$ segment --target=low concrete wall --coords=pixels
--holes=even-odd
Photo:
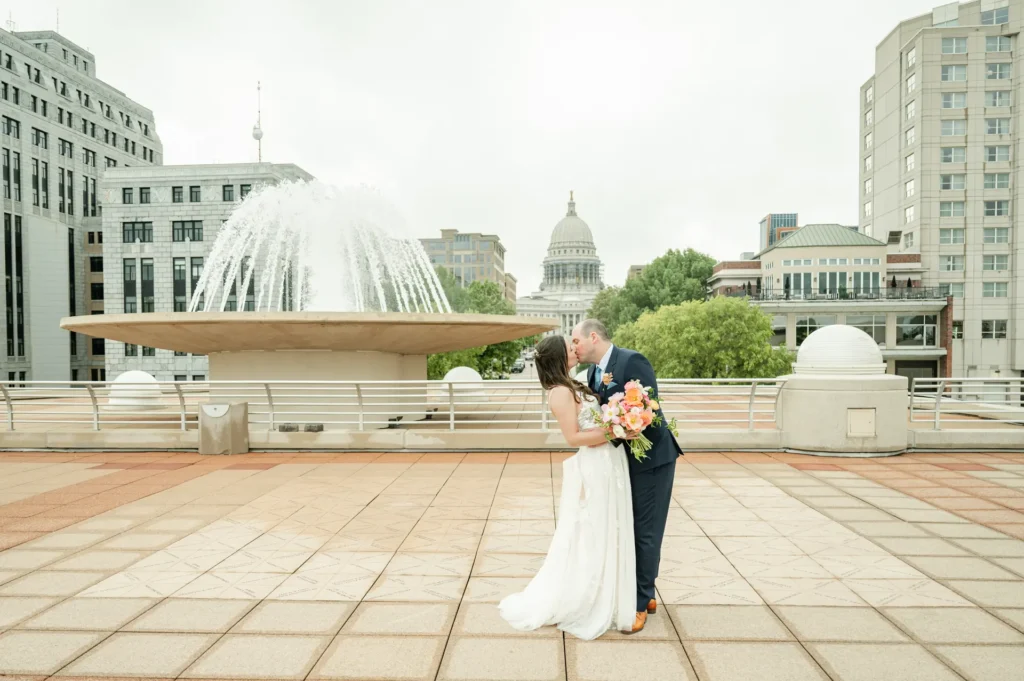
[[[909,448],[918,451],[984,451],[988,450],[999,451],[1024,451],[1024,429],[1005,428],[1007,429],[968,429],[922,430],[912,429],[909,434]]]

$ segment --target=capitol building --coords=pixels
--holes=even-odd
[[[517,302],[518,315],[555,318],[561,320],[561,328],[550,333],[570,334],[575,325],[584,319],[595,297],[604,287],[602,280],[602,264],[598,256],[590,227],[576,214],[576,205],[571,191],[567,214],[554,228],[543,264],[544,274],[539,290],[526,297],[520,297]]]

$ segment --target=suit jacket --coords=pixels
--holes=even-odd
[[[600,381],[597,391],[601,406],[608,403],[608,398],[618,392],[622,392],[626,383],[633,380],[639,381],[643,386],[652,388],[654,394],[658,393],[657,381],[654,370],[647,358],[638,352],[614,346],[605,372],[612,374],[612,381],[607,385]],[[639,471],[669,463],[682,454],[681,449],[666,424],[663,412],[659,408],[662,423],[656,426],[652,424],[644,431],[644,435],[651,441],[652,446],[643,462],[637,461],[628,448],[623,447],[631,468]],[[595,365],[591,365],[587,375],[588,385],[593,385],[595,373],[600,369]],[[616,445],[622,445],[622,441],[616,441]]]

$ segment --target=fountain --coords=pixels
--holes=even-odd
[[[220,230],[190,304],[190,311],[95,315],[65,318],[60,325],[66,330],[120,342],[208,356],[210,381],[323,380],[426,380],[426,355],[485,345],[542,333],[558,326],[556,320],[513,316],[452,314],[429,259],[418,241],[406,235],[396,211],[376,193],[363,189],[339,189],[317,182],[292,182],[258,188],[243,201]]]

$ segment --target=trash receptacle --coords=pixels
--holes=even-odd
[[[244,402],[225,404],[205,404],[200,406],[199,417],[199,453],[203,455],[218,455],[243,454],[249,452],[248,405]]]

